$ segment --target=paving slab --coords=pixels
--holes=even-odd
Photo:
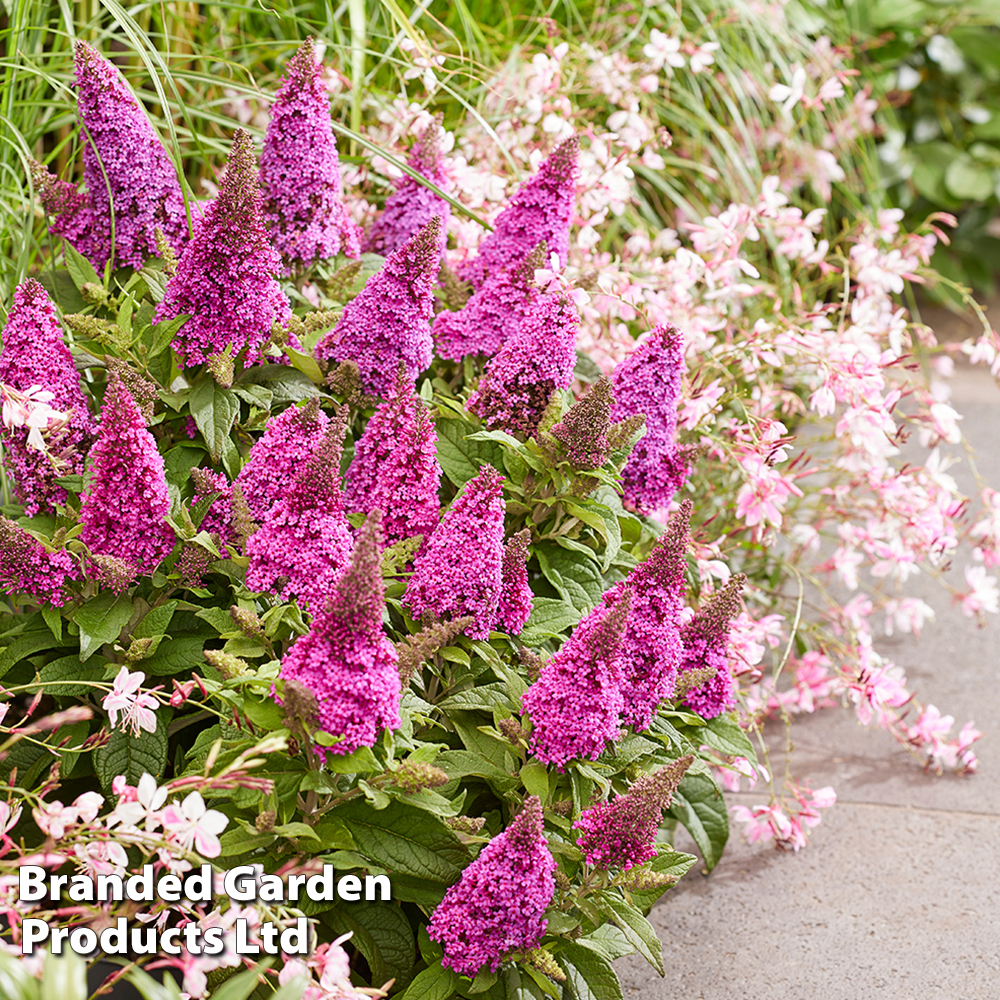
[[[838,707],[795,718],[792,772],[816,788],[833,784],[839,799],[811,835],[809,846],[797,854],[741,843],[736,830],[715,872],[705,877],[695,868],[657,905],[650,917],[664,946],[665,979],[634,955],[616,963],[628,998],[703,1000],[884,1000],[1000,1000],[1000,622],[995,615],[983,630],[961,614],[939,583],[924,576],[908,582],[905,593],[928,601],[938,615],[919,635],[876,636],[876,650],[905,668],[912,691],[956,719],[955,732],[970,718],[986,735],[977,745],[981,771],[975,776],[929,775],[884,731],[860,726],[852,712]],[[978,481],[968,464],[949,469],[963,492],[975,497],[982,482],[1000,489],[1000,391],[987,372],[961,365],[952,381],[954,405],[966,417],[960,426],[975,450]],[[766,803],[768,796],[752,792],[726,795],[730,805]],[[945,575],[957,589],[964,589],[963,562],[958,559]],[[908,457],[921,461],[927,452],[911,441]],[[675,846],[698,853],[682,830]],[[782,733],[777,726],[768,741],[780,748]]]

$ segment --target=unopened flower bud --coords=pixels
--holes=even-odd
[[[525,733],[522,727],[518,721],[512,717],[499,720],[497,726],[500,731],[513,746],[519,747],[523,741]]]
[[[480,817],[463,816],[449,817],[445,819],[446,824],[454,831],[471,835],[476,835],[481,831],[485,823],[485,818]]]
[[[80,289],[81,295],[85,302],[92,305],[103,306],[107,305],[108,301],[108,291],[103,285],[93,282],[85,282]]]
[[[392,774],[392,780],[402,790],[412,794],[427,788],[439,787],[447,783],[450,779],[446,772],[428,763],[415,761],[408,759],[399,763],[396,769]]]
[[[231,617],[240,630],[250,638],[260,638],[264,636],[263,624],[255,611],[236,606],[232,606],[229,611]]]
[[[211,650],[207,649],[202,652],[205,660],[219,671],[225,679],[231,679],[244,675],[249,671],[249,665],[243,660],[231,654],[226,653],[221,650]]]
[[[231,387],[234,376],[234,365],[233,358],[229,353],[221,352],[208,355],[207,366],[209,371],[217,383],[223,388],[227,389]]]
[[[126,661],[131,664],[141,661],[146,657],[153,642],[153,637],[137,638],[132,641],[126,653]]]
[[[277,813],[273,810],[264,810],[255,818],[255,828],[257,832],[262,834],[271,832],[274,827]]]
[[[565,973],[557,963],[551,953],[543,948],[539,948],[524,954],[524,962],[556,982],[564,982],[567,978]]]

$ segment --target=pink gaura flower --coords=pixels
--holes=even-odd
[[[122,728],[131,731],[134,736],[138,736],[141,730],[156,732],[156,718],[154,713],[159,703],[151,693],[141,693],[140,689],[146,675],[141,671],[131,673],[123,665],[115,679],[112,691],[102,699],[102,706],[109,714],[109,720],[112,727],[118,726],[118,713],[122,712]]]
[[[171,840],[176,844],[187,850],[193,849],[206,858],[216,858],[221,852],[221,846],[218,835],[224,830],[228,823],[228,818],[218,810],[207,809],[199,792],[193,791],[179,805],[172,803],[164,809],[162,815],[164,828]]]

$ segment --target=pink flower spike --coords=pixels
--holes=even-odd
[[[336,327],[319,342],[315,350],[316,359],[328,363],[352,360],[358,365],[364,391],[385,398],[392,392],[400,360],[405,364],[408,377],[413,381],[429,365],[433,357],[430,326],[434,304],[433,287],[438,275],[441,250],[441,217],[437,216],[388,257],[379,272],[371,277],[358,296],[347,305]]]
[[[102,701],[102,706],[109,714],[109,720],[112,727],[118,727],[118,714],[122,712],[122,729],[131,731],[133,736],[138,736],[141,730],[155,732],[157,723],[154,713],[159,706],[157,699],[151,693],[140,693],[141,686],[145,679],[145,674],[141,671],[130,673],[126,666],[122,666],[115,679],[112,691],[107,694]]]
[[[263,197],[263,215],[276,247],[290,270],[299,270],[342,253],[352,258],[360,255],[359,231],[351,221],[343,202],[343,191],[336,140],[331,126],[329,98],[322,81],[322,67],[317,61],[313,39],[308,37],[289,61],[273,106],[261,157],[260,174]]]
[[[578,174],[579,138],[574,135],[560,144],[533,176],[518,189],[508,206],[496,219],[493,232],[483,240],[478,249],[478,255],[465,263],[459,275],[479,289],[488,277],[520,259],[541,242],[545,241],[550,252],[557,253],[561,267],[567,263],[570,224],[572,219]]]

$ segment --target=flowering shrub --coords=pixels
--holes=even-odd
[[[786,140],[795,154],[725,207],[678,212],[674,228],[643,222],[633,202],[636,173],[669,176],[647,99],[682,73],[698,78],[726,54],[710,39],[661,23],[633,55],[555,45],[507,68],[489,90],[505,157],[480,118],[442,136],[430,111],[401,99],[372,113],[368,136],[400,163],[411,131],[421,148],[409,161],[463,210],[429,215],[425,187],[399,183],[378,226],[385,155],[351,165],[341,193],[328,170],[304,178],[335,221],[342,255],[327,261],[329,230],[295,242],[303,193],[267,166],[261,198],[252,134],[238,129],[217,198],[193,214],[186,247],[154,226],[152,254],[117,272],[68,221],[83,196],[67,181],[33,170],[65,259],[47,287],[79,305],[61,316],[80,382],[46,386],[17,353],[32,342],[4,336],[4,447],[15,492],[0,524],[0,575],[10,602],[0,625],[0,773],[12,786],[0,814],[0,882],[9,930],[0,947],[16,953],[26,917],[81,930],[123,917],[145,925],[221,930],[218,954],[142,957],[139,964],[172,968],[188,997],[204,997],[242,962],[233,945],[238,920],[258,942],[268,921],[293,922],[302,911],[269,901],[140,906],[57,898],[43,908],[17,899],[15,867],[122,874],[148,861],[157,873],[252,864],[257,879],[303,877],[329,861],[342,873],[391,879],[392,901],[303,906],[323,943],[307,958],[287,954],[250,970],[295,997],[614,995],[612,960],[635,949],[662,972],[661,947],[642,913],[696,861],[664,839],[681,822],[711,869],[729,836],[720,785],[769,777],[750,740],[768,716],[813,710],[840,697],[938,769],[974,770],[972,724],[950,739],[948,716],[913,701],[901,670],[876,653],[874,615],[884,611],[898,629],[919,628],[930,609],[879,587],[972,545],[980,556],[959,599],[971,617],[995,611],[1000,502],[991,490],[970,519],[938,449],[922,465],[898,459],[905,426],[936,448],[961,439],[931,331],[910,324],[894,297],[922,276],[947,218],[906,234],[893,213],[860,214],[848,231],[822,237],[824,209],[792,204],[808,178],[821,199],[846,175],[837,158],[867,119],[835,54],[818,52],[808,72],[754,93],[786,131],[742,137],[747,157]],[[790,784],[763,806],[735,811],[749,838],[798,849],[836,793]],[[275,163],[294,162],[300,126],[324,121],[308,42],[290,64],[266,139]],[[831,150],[795,141],[786,114],[844,104]],[[30,278],[15,303],[33,301],[42,344],[64,329]],[[447,57],[403,48],[430,99]],[[574,109],[563,85],[578,69],[601,100]],[[809,622],[798,612],[803,578],[820,587],[820,610]],[[990,330],[967,350],[996,369],[1000,343]],[[360,258],[340,205],[382,253]],[[826,438],[804,450],[795,433],[810,414]],[[123,84],[108,65],[105,92],[120,101]],[[846,604],[825,583],[860,591]],[[317,140],[334,163],[332,134]],[[489,237],[471,211],[494,221]]]

